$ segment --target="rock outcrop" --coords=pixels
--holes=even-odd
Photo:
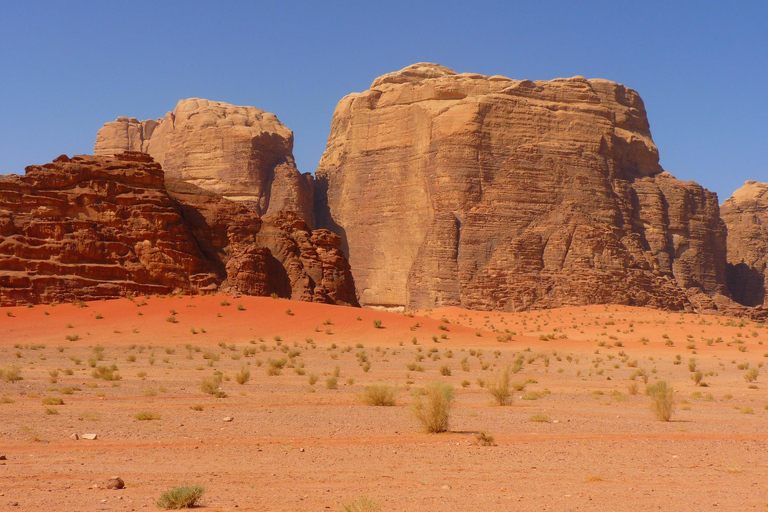
[[[640,95],[615,82],[578,77],[537,82],[466,73],[460,74],[436,64],[417,64],[376,79],[369,90],[343,97],[334,113],[328,145],[316,175],[315,205],[318,225],[339,232],[351,265],[361,305],[414,308],[454,305],[478,309],[514,310],[599,303],[618,303],[678,310],[692,308],[689,296],[712,297],[726,292],[726,233],[715,194],[692,182],[680,182],[661,168]]]
[[[727,199],[721,207],[721,215],[728,229],[727,248],[727,283],[735,301],[746,306],[768,306],[768,297],[765,292],[768,288],[768,183],[761,183],[754,181],[747,181],[744,186],[735,191],[731,197]]]
[[[354,285],[337,236],[324,230],[314,231],[287,212],[263,222],[253,207],[201,191],[186,196],[183,190],[168,194],[162,168],[148,155],[132,151],[111,157],[61,156],[48,165],[27,167],[25,176],[11,175],[0,177],[0,305],[96,299],[131,294],[224,291],[260,295],[276,294],[284,298],[356,305]]]
[[[260,218],[249,203],[233,202],[188,183],[167,181],[168,193],[179,202],[182,216],[217,275],[224,279],[229,288],[250,295],[268,295],[275,293],[279,296],[305,301],[350,305],[357,305],[354,284],[348,262],[340,250],[341,238],[327,230],[312,230],[295,212],[283,211]]]
[[[134,118],[120,117],[114,122],[107,123],[98,131],[93,154],[109,156],[127,151],[139,151],[151,155],[164,169],[168,179],[187,182],[232,200],[252,203],[258,214],[263,215],[284,210],[294,211],[314,227],[312,175],[298,172],[293,157],[293,133],[279,121],[275,115],[252,107],[235,106],[225,103],[193,98],[179,101],[174,110],[161,119],[141,121]]]

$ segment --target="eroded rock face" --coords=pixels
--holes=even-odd
[[[316,175],[316,212],[318,224],[342,234],[362,305],[415,308],[454,305],[472,308],[508,310],[599,303],[616,303],[676,309],[690,308],[690,295],[714,296],[725,291],[725,233],[716,195],[693,182],[680,182],[659,166],[657,149],[652,140],[643,102],[635,91],[607,80],[589,80],[579,77],[536,82],[475,74],[459,74],[442,66],[421,63],[376,79],[369,90],[344,97],[335,110],[327,148]]]
[[[179,202],[182,215],[206,256],[213,264],[217,274],[226,278],[225,285],[229,290],[251,295],[270,295],[274,293],[281,297],[304,301],[357,306],[355,288],[348,262],[339,248],[341,244],[340,237],[326,230],[311,230],[305,221],[294,212],[284,211],[268,215],[260,219],[250,203],[232,202],[188,183],[168,181],[169,194]]]
[[[741,304],[748,306],[768,305],[766,294],[768,287],[768,183],[761,183],[749,180],[721,205],[721,215],[727,226],[728,231],[727,248],[728,265],[727,269],[728,285],[734,299]]]
[[[161,119],[140,121],[134,118],[120,117],[114,122],[107,123],[98,131],[93,154],[109,156],[127,151],[139,151],[149,154],[162,166],[170,180],[187,182],[232,200],[251,202],[259,215],[286,210],[295,211],[313,227],[314,223],[312,200],[313,187],[311,175],[303,175],[297,169],[292,155],[293,133],[279,121],[275,115],[252,107],[234,106],[226,103],[194,98],[179,101],[174,110]]]
[[[194,293],[219,290],[256,295],[276,295],[301,300],[356,305],[354,287],[347,262],[339,250],[340,239],[325,231],[311,231],[303,221],[263,223],[253,206],[228,200],[184,182],[169,196],[161,167],[145,154],[133,152],[109,157],[77,156],[70,159],[63,155],[50,164],[28,167],[24,176],[10,175],[0,177],[0,305],[96,299],[127,294],[167,293],[175,291]],[[295,251],[280,250],[272,243],[276,238],[295,245]],[[286,212],[277,218],[293,218]]]

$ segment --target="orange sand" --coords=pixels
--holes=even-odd
[[[0,383],[0,456],[0,510],[152,510],[164,489],[191,482],[206,486],[205,510],[338,510],[341,503],[368,495],[386,511],[483,510],[758,510],[767,506],[768,395],[765,390],[768,330],[750,321],[613,306],[576,307],[516,314],[479,312],[450,308],[421,311],[412,316],[275,299],[221,296],[140,298],[67,305],[6,308],[0,309],[0,369],[18,368],[24,380]],[[454,385],[456,399],[448,434],[424,434],[409,410],[412,390],[437,380]],[[678,407],[671,423],[657,421],[650,411],[642,380],[629,378],[642,368],[651,382],[664,378],[677,389]],[[529,382],[509,407],[494,406],[479,381],[491,382],[522,357],[522,368],[512,381]],[[366,407],[359,398],[364,386],[378,381],[398,386],[398,404],[393,407]],[[202,393],[199,382],[221,371],[226,399]],[[93,366],[116,364],[121,379],[113,382],[93,378]],[[108,491],[102,486],[113,473],[127,482],[124,491]],[[691,379],[689,359],[694,358],[707,387],[697,387]],[[268,376],[269,359],[291,359],[279,375]],[[479,430],[494,436],[496,446],[478,446],[475,441]],[[139,421],[134,417],[143,410],[159,414],[159,421]],[[338,389],[326,389],[325,382],[339,366]],[[760,372],[754,384],[745,381],[746,364]],[[98,433],[96,441],[69,439],[75,433]],[[241,386],[234,377],[242,369],[250,370],[250,380]],[[43,405],[44,398],[63,398],[64,405]],[[639,394],[629,395],[628,385],[637,381]],[[549,417],[547,422],[528,421],[535,414]],[[319,378],[313,386],[307,382],[311,373]]]

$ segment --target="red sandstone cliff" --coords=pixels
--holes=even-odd
[[[146,154],[126,153],[111,157],[63,156],[48,164],[28,167],[24,176],[10,175],[0,177],[0,305],[92,299],[135,293],[202,292],[219,289],[262,296],[275,293],[282,297],[341,304],[356,304],[354,287],[345,258],[338,250],[339,238],[324,230],[311,231],[305,223],[280,220],[293,218],[290,212],[264,223],[251,206],[230,201],[210,193],[197,193],[185,198],[183,189],[171,197],[165,187],[163,169]],[[276,238],[282,241],[282,248],[274,244]],[[284,248],[293,245],[293,252]]]
[[[717,196],[693,182],[681,182],[660,168],[642,100],[636,92],[612,81],[575,78],[536,82],[466,73],[462,75],[436,64],[417,64],[376,79],[369,90],[342,98],[334,113],[328,145],[317,172],[316,209],[318,224],[342,234],[362,305],[415,308],[456,305],[472,308],[509,310],[600,303],[618,303],[672,309],[691,308],[689,297],[711,297],[725,291],[726,229],[720,218]]]
[[[728,250],[728,285],[736,301],[747,306],[768,306],[768,297],[766,293],[768,286],[768,184],[749,180],[721,205],[721,213],[728,230],[727,246]]]
[[[193,98],[179,101],[174,110],[157,120],[138,121],[134,118],[121,117],[104,125],[98,132],[93,154],[109,156],[127,151],[139,151],[151,155],[164,169],[169,180],[187,182],[232,200],[249,202],[260,216],[284,210],[295,211],[312,226],[314,226],[312,175],[303,175],[297,170],[293,157],[293,133],[272,114],[250,106],[238,106],[202,99]]]

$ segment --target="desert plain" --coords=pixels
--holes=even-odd
[[[163,491],[185,483],[205,486],[202,511],[333,511],[366,496],[386,511],[631,510],[763,510],[768,502],[768,370],[768,328],[747,319],[680,313],[611,305],[575,307],[517,313],[481,312],[449,307],[403,314],[269,298],[219,295],[143,296],[96,302],[1,308],[0,319],[0,510],[48,511],[154,510]],[[447,433],[426,433],[411,411],[415,393],[434,381],[452,385],[455,397]],[[660,421],[652,411],[645,387],[663,379],[675,388],[676,407],[670,421]],[[370,406],[363,401],[366,386],[382,384],[396,388],[395,406]],[[511,404],[498,406],[488,390],[510,369]],[[113,474],[125,480],[124,490],[108,490],[104,484]]]

